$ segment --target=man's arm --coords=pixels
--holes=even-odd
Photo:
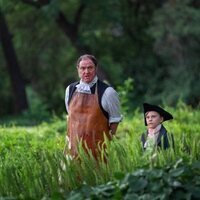
[[[66,110],[68,113],[68,106],[69,92],[69,85],[66,89],[65,94],[65,104]]]
[[[110,129],[114,131],[115,132],[117,128],[118,124],[118,123],[122,121],[122,116],[120,112],[120,103],[118,94],[112,87],[108,87],[105,91],[102,97],[102,101],[101,101],[103,109],[108,113],[109,117],[109,119]],[[115,126],[112,128],[110,127]],[[112,124],[114,125],[111,125]]]

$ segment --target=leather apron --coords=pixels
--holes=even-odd
[[[72,157],[78,157],[78,147],[80,140],[82,145],[86,152],[88,152],[87,149],[91,150],[93,155],[97,160],[99,152],[99,147],[103,148],[102,147],[104,140],[104,134],[110,140],[109,131],[109,125],[108,120],[103,113],[98,102],[97,87],[95,88],[95,94],[88,94],[77,92],[75,92],[71,100],[69,105],[68,120],[68,127],[69,147],[70,153]]]

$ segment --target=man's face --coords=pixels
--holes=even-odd
[[[80,62],[78,67],[77,65],[78,74],[80,78],[81,78],[83,82],[88,83],[92,81],[96,75],[96,68],[93,62],[88,58],[86,58],[81,61]]]
[[[146,113],[145,117],[147,125],[147,127],[153,129],[157,127],[158,125],[162,123],[163,119],[162,115],[161,117],[160,114],[158,112],[154,111],[150,111]]]

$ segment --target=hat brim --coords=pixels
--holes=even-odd
[[[173,116],[168,112],[162,108],[156,105],[152,105],[147,103],[143,103],[144,115],[144,119],[146,127],[147,125],[145,115],[147,112],[151,111],[155,111],[159,113],[163,118],[163,121],[167,121],[168,120],[173,119]]]

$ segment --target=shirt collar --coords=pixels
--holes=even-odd
[[[81,78],[80,83],[80,84],[89,85],[89,87],[91,87],[97,82],[98,78],[96,75],[93,80],[91,82],[87,83],[83,82]]]
[[[76,84],[77,92],[83,93],[90,94],[91,94],[91,89],[90,88],[96,83],[98,79],[96,75],[93,80],[89,83],[86,83],[81,80],[80,81],[80,82],[77,86]]]

